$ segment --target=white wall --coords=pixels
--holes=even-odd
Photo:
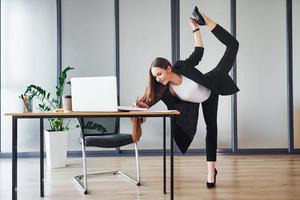
[[[244,0],[239,0],[237,3],[237,36],[240,42],[240,48],[237,60],[237,81],[241,90],[238,94],[238,142],[240,148],[287,148],[287,141],[288,137],[287,126],[287,78],[286,55],[286,13],[284,0],[267,0],[263,1],[257,0],[250,1]]]
[[[25,1],[19,0],[2,0],[1,3],[1,92],[1,113],[2,117],[1,126],[1,140],[2,152],[11,152],[11,121],[10,117],[3,116],[5,112],[22,111],[21,100],[17,97],[25,91],[27,85],[32,84],[37,84],[53,94],[56,82],[56,11],[55,0],[29,0]],[[37,151],[39,146],[39,120],[18,120],[18,151]]]
[[[78,0],[62,0],[62,65],[75,67],[71,74],[72,77],[84,76],[110,76],[115,75],[115,34],[114,1],[106,0],[90,0],[86,1]]]

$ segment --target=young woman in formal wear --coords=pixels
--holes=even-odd
[[[179,110],[181,114],[175,120],[175,126],[174,139],[182,153],[185,153],[192,141],[197,129],[199,106],[201,102],[207,132],[206,135],[206,151],[208,175],[206,184],[209,189],[215,187],[217,171],[216,166],[217,134],[217,115],[219,95],[230,95],[239,91],[237,86],[228,74],[234,63],[238,50],[239,44],[236,39],[218,24],[208,17],[202,14],[197,16],[193,13],[196,19],[191,18],[190,23],[194,37],[195,45],[194,51],[187,59],[178,61],[173,65],[166,59],[161,57],[155,58],[151,65],[149,72],[149,82],[143,97],[136,102],[137,106],[148,108],[154,105],[161,99],[170,110]],[[201,38],[200,29],[199,25],[207,26],[215,37],[226,46],[225,53],[217,65],[209,72],[204,74],[196,68],[202,58],[204,50]]]

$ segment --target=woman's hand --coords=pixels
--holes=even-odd
[[[150,108],[149,105],[141,101],[137,101],[136,104],[137,107],[145,108],[149,109]]]
[[[199,26],[195,20],[191,19],[190,20],[190,25],[193,31],[194,30],[198,28],[199,28]]]
[[[134,102],[133,100],[133,106],[136,107],[145,108],[149,109],[151,107],[149,105],[138,99],[140,98],[138,96],[137,98]]]

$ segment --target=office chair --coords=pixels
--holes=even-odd
[[[93,175],[98,175],[111,174],[115,175],[118,174],[123,176],[127,178],[138,186],[140,186],[140,172],[138,150],[137,143],[134,142],[131,134],[125,133],[119,133],[119,128],[120,118],[78,118],[79,123],[81,128],[81,139],[83,166],[83,175],[78,175],[74,177],[74,181],[78,184],[80,189],[84,194],[88,193],[87,177]],[[124,173],[118,170],[101,172],[90,174],[87,173],[86,156],[86,147],[116,148],[117,148],[134,143],[136,160],[137,180]],[[106,127],[110,127],[111,130],[106,130]],[[104,127],[100,125],[106,126]]]

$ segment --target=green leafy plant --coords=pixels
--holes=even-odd
[[[56,94],[54,98],[50,96],[52,95],[41,87],[37,85],[32,84],[28,86],[24,94],[27,95],[33,95],[36,100],[37,98],[40,102],[38,105],[39,110],[42,111],[52,111],[56,109],[60,109],[62,106],[62,97],[66,84],[70,84],[70,82],[66,82],[68,71],[75,69],[71,67],[66,67],[61,73],[58,81],[58,85],[56,87]],[[51,131],[59,131],[70,130],[69,127],[70,119],[56,118],[50,118],[48,119]],[[77,124],[75,128],[76,128],[80,127]]]
[[[101,133],[103,133],[107,132],[107,129],[100,124],[98,124],[93,121],[89,120],[85,125],[84,123],[84,129],[96,130],[97,131]]]

